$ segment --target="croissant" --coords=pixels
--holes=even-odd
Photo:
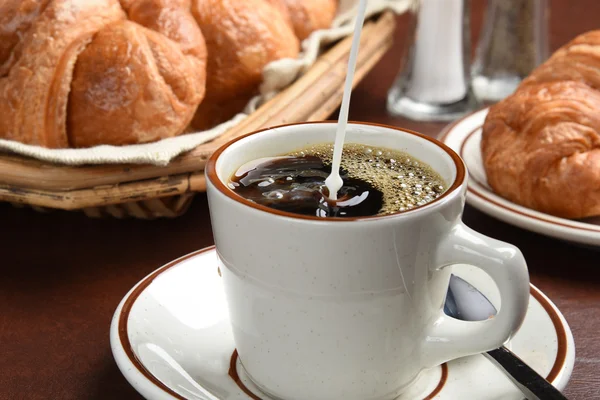
[[[559,81],[575,81],[582,82],[595,89],[600,89],[600,74],[597,68],[600,64],[600,30],[585,33],[577,37],[556,51],[546,62],[541,65],[528,77],[522,82],[521,86],[525,86],[530,84]]]
[[[178,135],[193,129],[209,128],[241,111],[249,99],[257,93],[262,77],[262,70],[267,63],[285,57],[298,57],[300,39],[295,35],[296,14],[307,10],[314,15],[319,14],[319,2],[315,1],[295,11],[279,0],[5,0],[0,3],[0,116],[0,138],[51,148],[86,147],[104,144],[119,145],[150,142]],[[323,21],[304,25],[306,31],[317,29]],[[327,0],[335,9],[336,0]]]
[[[483,127],[481,147],[484,166],[487,174],[488,182],[495,192],[511,201],[536,210],[561,217],[577,219],[600,215],[600,91],[600,30],[581,35],[560,49],[550,58],[536,69],[523,81],[514,94],[490,108]]]

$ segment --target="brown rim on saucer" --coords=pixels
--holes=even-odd
[[[253,400],[263,400],[251,391],[243,382],[238,373],[237,368],[237,363],[239,356],[236,348],[232,354],[230,362],[229,375],[235,382],[241,390]],[[437,394],[441,392],[447,380],[448,376],[448,367],[446,362],[440,366],[441,368],[441,374],[439,382],[436,386],[423,400],[432,400]]]
[[[229,146],[252,135],[270,130],[292,126],[315,124],[336,124],[336,121],[315,121],[313,122],[304,122],[280,125],[258,130],[241,136],[223,145],[213,153],[207,162],[205,168],[205,175],[212,185],[223,194],[233,200],[252,208],[269,213],[291,218],[325,222],[332,221],[345,221],[368,220],[396,217],[410,213],[414,211],[434,205],[454,192],[459,188],[464,181],[466,168],[463,162],[456,152],[443,143],[435,139],[414,131],[407,129],[395,127],[389,125],[366,122],[349,121],[349,124],[373,126],[390,129],[413,135],[431,142],[439,147],[447,153],[452,159],[456,168],[456,178],[450,187],[440,196],[432,201],[420,206],[415,207],[407,211],[386,215],[380,215],[360,217],[329,217],[325,218],[321,217],[304,215],[287,212],[275,209],[252,202],[236,194],[221,181],[218,176],[216,170],[216,164],[219,157]]]
[[[577,230],[600,233],[600,228],[590,224],[590,227],[585,227],[577,226],[564,222],[555,221],[541,216],[533,215],[524,211],[518,210],[505,205],[490,197],[484,193],[468,184],[467,186],[467,191],[475,196],[480,198],[500,208],[522,216],[546,223]],[[483,110],[478,110],[452,123],[442,130],[439,141],[445,141],[459,123],[476,113]],[[462,141],[459,152],[460,157],[465,161],[465,146],[475,133],[476,134],[483,126],[478,126],[469,132]],[[471,173],[468,178],[482,187],[487,187],[485,183],[481,182]],[[539,211],[528,208],[529,210],[545,214]],[[554,218],[559,218],[561,217],[556,217],[546,214]],[[567,221],[569,219],[560,218]],[[518,205],[516,202],[512,204]],[[510,201],[505,199],[503,200]]]
[[[134,353],[128,334],[128,323],[131,310],[137,299],[144,291],[158,276],[186,260],[215,249],[214,245],[183,256],[168,263],[141,280],[126,299],[119,314],[117,327],[120,344],[132,365],[147,379],[154,385],[173,397],[180,400],[187,400],[174,391],[148,371]],[[530,285],[530,294],[538,301],[552,321],[557,337],[557,354],[553,365],[546,379],[552,384],[557,378],[566,363],[567,349],[568,344],[567,331],[560,317],[544,294],[534,286]],[[231,357],[229,374],[242,391],[255,400],[261,400],[258,396],[250,391],[241,381],[235,368],[234,376],[238,376],[237,380],[232,375],[231,366],[235,364],[234,356],[238,356],[236,350]],[[442,390],[448,375],[447,364],[442,364],[442,375],[436,388],[424,400],[432,399]]]
[[[145,368],[135,354],[128,335],[128,325],[130,312],[133,305],[142,292],[152,283],[154,279],[164,272],[173,267],[188,259],[214,249],[215,245],[190,253],[172,261],[158,269],[143,279],[133,290],[124,303],[119,316],[118,325],[118,333],[121,346],[124,350],[127,357],[136,369],[147,379],[156,386],[175,398],[181,400],[186,400],[186,399],[168,387]]]

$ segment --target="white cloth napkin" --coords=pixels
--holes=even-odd
[[[242,113],[210,130],[195,132],[146,144],[119,146],[104,145],[82,149],[49,149],[8,140],[0,139],[0,151],[10,152],[53,163],[69,165],[100,164],[118,164],[122,163],[166,165],[176,156],[214,139],[240,122],[263,102],[271,98],[294,81],[299,76],[313,65],[322,47],[352,33],[355,19],[354,11],[359,0],[340,0],[338,13],[330,29],[313,32],[302,44],[302,51],[298,59],[283,59],[268,64],[263,71],[263,82],[260,88],[260,94],[251,100]],[[412,5],[412,0],[368,0],[367,17],[389,9],[399,14],[404,12]]]

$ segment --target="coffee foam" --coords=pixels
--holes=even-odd
[[[390,214],[409,210],[415,207],[431,202],[442,194],[447,188],[445,183],[441,176],[428,165],[408,154],[400,151],[368,146],[360,144],[346,143],[343,150],[341,162],[341,168],[347,171],[350,176],[370,183],[383,193],[383,206],[378,214]],[[291,156],[316,156],[322,159],[326,164],[331,164],[333,153],[333,144],[320,144],[287,154]]]

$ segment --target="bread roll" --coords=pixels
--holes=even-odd
[[[321,29],[326,29],[330,27],[335,16],[337,8],[337,0],[271,0],[284,4],[288,10],[292,25],[296,35],[300,40],[304,40],[314,31]]]
[[[53,0],[31,26],[19,46],[18,59],[13,64],[8,74],[0,79],[0,94],[3,98],[0,102],[0,136],[4,138],[51,148],[69,147],[66,129],[66,115],[68,94],[70,87],[73,67],[78,55],[92,39],[94,33],[106,26],[123,18],[124,14],[117,0]]]
[[[206,49],[203,37],[189,10],[189,2],[178,0],[131,0],[123,3],[129,18],[100,30],[79,57],[74,72],[73,82],[69,100],[69,139],[72,147],[88,147],[103,144],[121,145],[151,142],[181,134],[187,127],[204,95],[206,72]]]
[[[48,4],[50,0],[3,0],[0,4],[0,77],[5,76],[13,65],[20,57],[22,40],[26,33],[33,23],[44,10]]]
[[[205,38],[208,54],[206,92],[205,100],[199,106],[192,124],[195,129],[206,129],[231,118],[242,109],[252,96],[256,94],[262,79],[262,69],[270,62],[283,58],[297,58],[299,51],[299,42],[285,17],[278,8],[264,0],[237,1],[233,0],[192,0],[192,12]]]

